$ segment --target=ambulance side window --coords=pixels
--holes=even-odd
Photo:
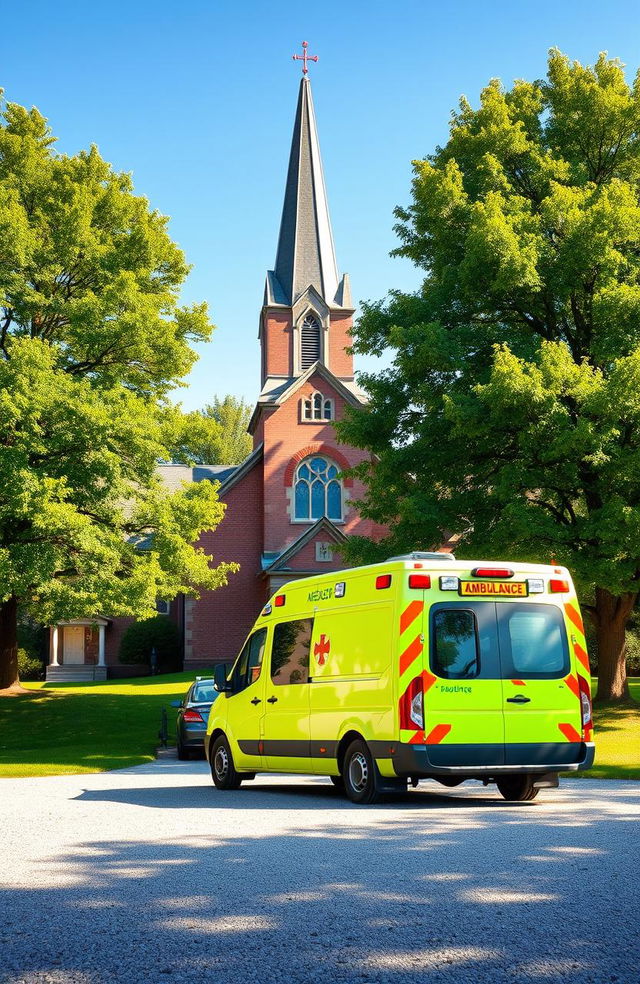
[[[433,622],[431,668],[439,677],[451,679],[466,679],[478,676],[480,671],[477,623],[475,614],[472,610],[447,609],[435,612]]]
[[[233,692],[238,693],[245,689],[259,678],[264,654],[267,629],[263,628],[255,632],[247,641],[238,659],[233,672]]]
[[[303,619],[277,624],[274,629],[271,662],[271,677],[274,685],[286,685],[307,683],[309,678],[309,664],[311,639],[313,624],[313,619]]]

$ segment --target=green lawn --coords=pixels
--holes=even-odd
[[[183,694],[196,674],[186,673],[99,683],[46,685],[42,683],[25,684],[35,695],[0,698],[0,777],[34,776],[104,771],[143,763],[153,759],[163,707],[167,708],[170,744],[174,738],[174,712],[169,703]],[[640,677],[629,681],[636,704],[621,708],[601,707],[595,713],[596,759],[594,767],[590,772],[567,775],[591,778],[617,778],[640,779]]]
[[[195,676],[194,672],[95,683],[46,685],[42,683],[28,683],[24,686],[38,695],[0,698],[0,776],[10,777],[105,771],[145,763],[154,758],[163,707],[167,708],[169,743],[175,743],[175,710],[169,707],[171,701],[182,696]]]

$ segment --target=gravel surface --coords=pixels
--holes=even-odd
[[[236,792],[215,792],[205,763],[162,760],[152,765],[101,774],[0,781],[2,868],[0,880],[0,980],[5,984],[81,984],[167,982],[368,982],[396,984],[491,982],[637,983],[640,978],[638,865],[640,782],[568,781],[529,804],[507,804],[492,790],[471,782],[452,791],[427,782],[401,799],[373,807],[357,807],[344,800],[326,780],[263,775]]]

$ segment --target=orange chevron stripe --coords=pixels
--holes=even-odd
[[[516,686],[526,686],[526,685],[525,681],[519,680],[511,680],[511,683]]]
[[[569,742],[581,742],[581,734],[569,723],[559,723],[558,728]]]
[[[576,696],[578,697],[580,693],[580,689],[577,677],[572,674],[565,678],[564,682],[572,692]]]
[[[423,730],[419,730],[409,739],[408,743],[413,744],[420,744],[424,743],[425,738]]]
[[[422,612],[425,604],[421,601],[413,600],[401,614],[400,619],[400,634],[404,633],[409,626]]]
[[[423,689],[423,693],[426,694],[431,687],[436,683],[437,677],[432,674],[427,670],[423,670],[422,675]]]
[[[432,729],[426,737],[426,744],[435,744],[440,743],[445,736],[451,731],[452,726],[449,724],[439,724]]]
[[[416,637],[400,656],[400,675],[402,675],[422,652],[423,645],[419,636]]]
[[[584,626],[582,618],[576,607],[570,604],[565,604],[564,608],[567,616],[580,633],[584,635]]]
[[[580,646],[576,643],[574,643],[574,651],[578,659],[585,669],[590,672],[589,660],[586,651]]]

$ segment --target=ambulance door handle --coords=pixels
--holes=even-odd
[[[255,697],[251,700],[251,704],[254,705],[256,705],[260,703],[261,701],[262,700],[256,697]]]
[[[507,702],[511,702],[519,704],[523,704],[529,702],[530,702],[530,698],[527,697],[521,694],[519,694],[513,697],[507,698]]]
[[[278,701],[278,698],[274,696],[273,696],[267,699],[267,701],[268,703],[273,704]]]

